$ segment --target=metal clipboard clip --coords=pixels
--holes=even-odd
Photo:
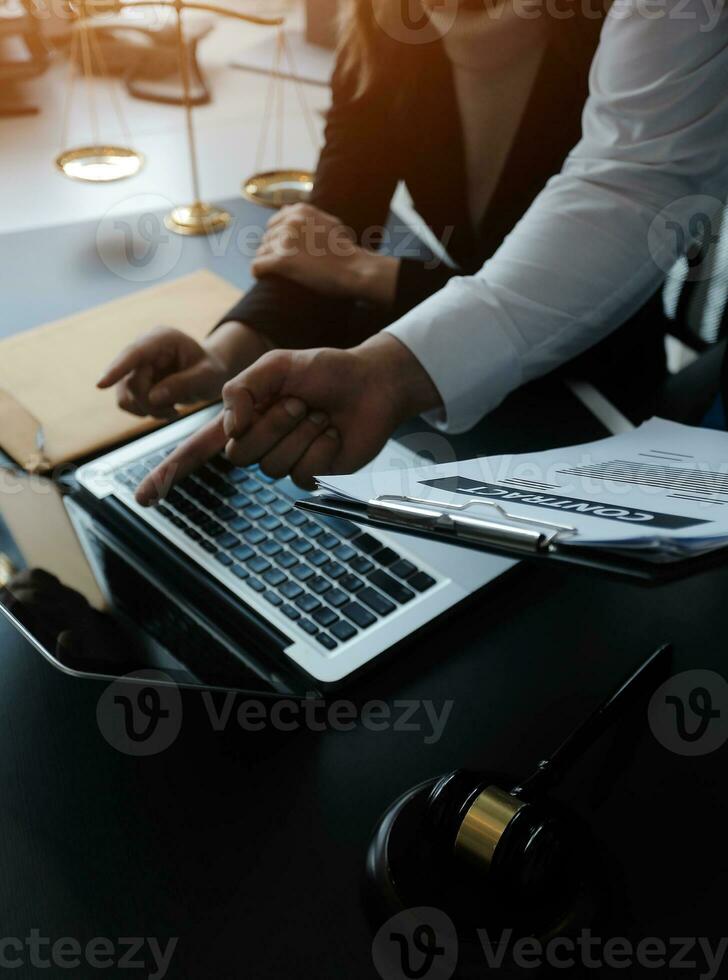
[[[398,522],[425,532],[436,532],[451,538],[490,545],[524,553],[536,553],[551,550],[562,535],[577,534],[576,528],[551,522],[534,520],[509,513],[496,502],[475,498],[459,503],[435,503],[421,498],[393,495],[383,495],[368,501],[367,508],[368,517],[392,521],[395,517]],[[469,516],[463,512],[474,506],[487,507],[497,512],[502,521]]]

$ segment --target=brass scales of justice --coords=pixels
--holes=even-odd
[[[315,126],[296,74],[293,57],[282,29],[286,19],[282,17],[264,17],[238,12],[195,0],[115,0],[113,9],[152,7],[174,10],[179,67],[182,86],[193,197],[192,203],[176,207],[163,219],[168,230],[181,235],[205,235],[221,231],[229,225],[232,216],[226,211],[202,199],[191,93],[190,65],[182,15],[184,10],[193,9],[277,29],[276,53],[266,101],[263,130],[258,151],[258,168],[265,154],[272,115],[278,115],[277,169],[257,173],[242,183],[242,193],[256,203],[273,208],[307,199],[313,184],[314,173],[305,169],[281,169],[283,117],[281,62],[287,60],[313,146],[318,143]],[[72,0],[72,7],[78,18],[78,28],[72,36],[68,87],[63,122],[62,145],[66,145],[75,79],[79,62],[86,82],[93,143],[60,152],[55,162],[58,170],[71,179],[94,183],[106,183],[134,176],[144,165],[144,155],[129,146],[115,145],[101,141],[98,115],[92,88],[95,63],[102,78],[108,77],[104,54],[89,22],[94,5],[99,9],[98,0]],[[111,99],[126,142],[132,142],[117,93],[112,85]]]

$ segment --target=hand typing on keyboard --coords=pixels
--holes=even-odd
[[[311,487],[315,474],[355,472],[377,454],[398,426],[410,416],[440,404],[438,394],[426,372],[404,345],[388,334],[381,334],[350,350],[272,351],[223,387],[223,413],[179,447],[139,485],[136,496],[139,503],[145,506],[157,502],[172,485],[224,450],[228,459],[240,467],[259,462],[263,472],[278,479],[289,474],[301,487]]]

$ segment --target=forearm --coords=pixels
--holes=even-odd
[[[226,373],[232,377],[274,346],[264,334],[241,322],[234,320],[225,320],[204,340],[203,347],[223,366]]]

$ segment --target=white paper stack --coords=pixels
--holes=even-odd
[[[701,554],[728,545],[728,433],[686,426],[654,418],[633,431],[591,443],[539,453],[489,457],[414,469],[398,468],[374,474],[318,477],[320,489],[364,504],[383,497],[395,497],[426,504],[452,506],[469,502],[468,515],[506,523],[522,521],[558,530],[559,543],[567,546],[598,548],[635,555],[659,563]]]

